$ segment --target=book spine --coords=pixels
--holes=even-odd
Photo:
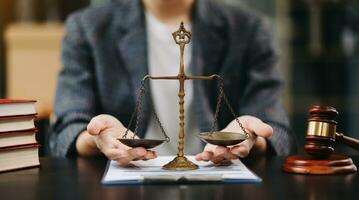
[[[17,130],[4,132],[0,132],[0,135],[5,135],[16,134],[20,134],[29,133],[27,134],[37,133],[38,131],[38,129],[36,128],[31,128],[29,129],[21,130]]]
[[[29,103],[34,102],[34,103],[38,101],[34,100],[23,100],[7,99],[0,99],[0,104],[4,104],[19,103]]]
[[[4,147],[0,147],[0,153],[4,151],[9,151],[22,149],[33,148],[39,148],[41,145],[37,143],[31,143],[33,144],[17,145],[10,146]]]
[[[16,119],[27,118],[25,119],[30,118],[35,118],[37,117],[37,113],[32,113],[34,114],[19,115],[2,116],[0,116],[0,120],[5,119]]]
[[[14,171],[22,169],[27,169],[34,168],[40,166],[40,165],[39,161],[37,164],[26,166],[19,167],[8,169],[0,170],[0,172],[7,172]]]

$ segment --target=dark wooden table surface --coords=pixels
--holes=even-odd
[[[358,173],[343,175],[332,175],[328,176],[310,175],[299,175],[282,173],[281,168],[284,158],[282,157],[274,157],[272,158],[260,158],[244,160],[245,164],[256,173],[263,178],[263,182],[259,184],[242,184],[234,185],[212,184],[155,185],[137,186],[105,186],[101,185],[100,181],[105,170],[106,160],[98,158],[85,159],[41,158],[41,167],[24,170],[5,173],[0,173],[0,200],[33,199],[104,199],[129,199],[133,200],[150,199],[172,199],[170,200],[185,199],[205,200],[214,199],[292,199],[308,199],[312,200],[321,199],[359,199],[359,178]],[[359,155],[352,158],[357,166],[359,162]]]

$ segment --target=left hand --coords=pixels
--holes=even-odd
[[[216,146],[217,145],[207,144],[205,147],[203,152],[196,155],[196,160],[201,161],[211,161],[214,163],[219,163],[227,161],[234,159],[246,157],[254,146],[258,152],[265,152],[267,148],[267,144],[265,138],[270,137],[273,133],[273,128],[256,117],[250,116],[240,116],[239,119],[243,126],[249,134],[249,138],[246,140],[236,145],[228,147]],[[226,128],[221,131],[225,132],[243,132],[235,120],[233,120]]]

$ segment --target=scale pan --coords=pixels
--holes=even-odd
[[[223,146],[228,146],[235,145],[247,139],[249,137],[246,135],[241,133],[227,132],[203,132],[199,134],[199,136],[204,142],[209,143],[214,145]]]
[[[127,146],[135,148],[136,147],[142,147],[146,149],[150,149],[155,147],[161,144],[167,140],[163,140],[147,139],[128,139],[118,138],[119,141]]]

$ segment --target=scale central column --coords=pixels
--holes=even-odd
[[[187,159],[184,155],[184,139],[185,135],[184,126],[184,97],[185,96],[184,89],[185,76],[181,77],[179,77],[180,86],[178,95],[179,97],[179,120],[180,118],[179,125],[179,132],[178,151],[177,156],[170,162],[162,167],[163,169],[168,170],[189,170],[198,169],[198,166],[192,162]]]
[[[179,83],[180,83],[178,96],[179,98],[179,120],[180,118],[179,125],[179,136],[178,153],[177,155],[181,157],[185,156],[184,155],[184,136],[185,138],[184,131],[184,114],[185,116],[184,109],[184,95],[185,97],[184,88],[184,78],[180,77],[179,78]]]
[[[184,99],[185,95],[184,86],[185,81],[187,78],[185,74],[184,67],[184,51],[185,45],[190,42],[191,33],[186,31],[182,22],[179,30],[173,33],[173,37],[175,41],[180,47],[180,68],[178,76],[179,84],[179,91],[178,95],[179,99],[179,132],[178,151],[177,156],[170,162],[162,167],[163,169],[168,170],[189,170],[198,169],[197,165],[187,159],[184,155],[184,139],[185,135],[184,126],[185,122],[184,121],[185,117],[184,108]]]

